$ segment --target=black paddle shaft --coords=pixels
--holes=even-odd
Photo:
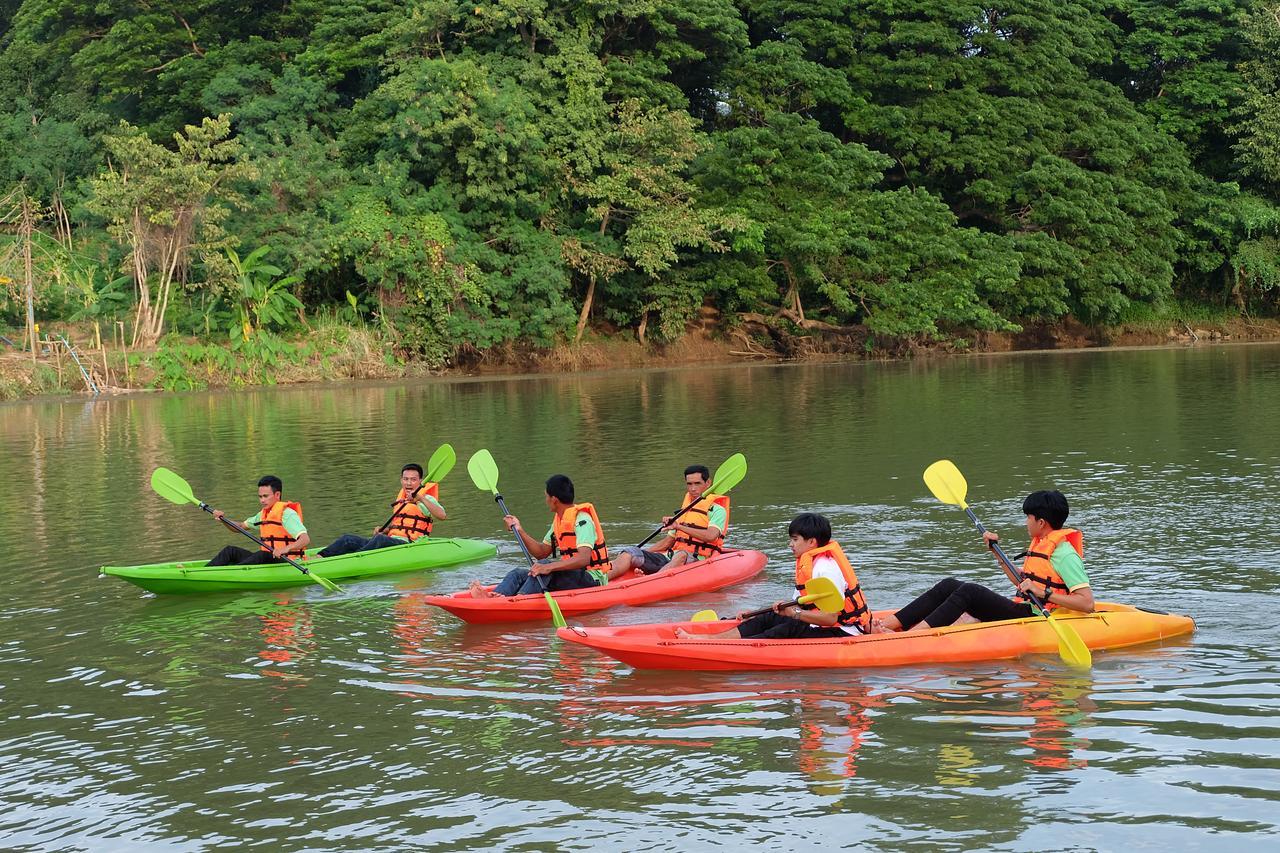
[[[243,528],[223,517],[219,519],[224,525],[233,530],[240,533],[256,543],[260,546],[266,548],[265,544],[262,540]],[[309,570],[304,566],[285,555],[283,559],[290,564],[306,575],[310,574]],[[206,503],[200,502],[199,507],[212,515],[213,511]]]
[[[1019,575],[1011,560],[1005,553],[997,541],[991,541],[988,546],[994,551],[1002,567],[1016,588],[1020,582]],[[1032,592],[1019,590],[1019,593],[1029,600],[1040,615],[1047,617],[1048,613],[1043,602]],[[980,535],[985,533],[986,529],[971,508],[966,507],[965,511],[977,528]]]
[[[699,503],[701,501],[701,498],[697,501],[692,502],[674,514],[669,522],[661,526],[642,541],[635,547],[642,547],[653,539],[671,524],[672,524],[680,517]]]
[[[526,544],[520,531],[513,526],[511,529],[516,535],[517,542],[529,563],[531,568],[535,565],[535,561]],[[506,506],[502,494],[495,494],[495,499],[505,517],[511,515]],[[537,575],[544,594],[549,592],[548,585],[548,580],[546,575]]]

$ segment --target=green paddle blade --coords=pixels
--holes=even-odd
[[[456,462],[456,454],[453,447],[447,443],[443,443],[432,455],[428,463],[425,481],[439,483],[452,469]]]
[[[923,477],[926,484],[935,497],[943,503],[957,506],[963,509],[969,508],[965,500],[967,492],[967,482],[956,466],[949,460],[944,459],[931,464],[925,471]]]
[[[567,622],[554,598],[549,591],[544,591],[544,597],[549,607],[552,617],[553,625],[556,629],[567,627]]]
[[[714,494],[725,494],[741,482],[747,472],[747,461],[743,453],[735,453],[724,462],[716,471],[713,477],[712,483],[708,490]]]
[[[156,493],[170,502],[177,504],[185,504],[189,503],[198,505],[200,501],[193,495],[190,485],[183,478],[167,468],[159,467],[153,471],[151,479],[151,486]]]
[[[499,473],[496,463],[488,449],[480,449],[468,461],[467,469],[470,477],[478,489],[496,494]]]
[[[691,616],[690,621],[694,622],[711,621],[718,621],[719,617],[715,610],[701,610]]]

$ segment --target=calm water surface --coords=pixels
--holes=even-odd
[[[865,845],[873,849],[1273,849],[1280,840],[1280,652],[1272,614],[1280,573],[1275,517],[1280,480],[1280,347],[1046,354],[909,364],[761,366],[397,386],[367,385],[0,405],[0,524],[7,580],[0,592],[0,845],[10,849],[567,849],[710,849],[760,843],[778,849]],[[423,595],[497,577],[520,560],[490,498],[472,488],[461,463],[443,484],[444,534],[493,540],[500,554],[491,562],[346,585],[336,596],[314,587],[278,593],[151,597],[96,567],[210,555],[233,539],[201,512],[163,502],[147,486],[156,465],[180,471],[203,499],[243,517],[255,511],[256,478],[278,473],[319,541],[380,523],[404,460],[424,460],[444,440],[464,459],[481,446],[493,450],[512,511],[542,525],[541,481],[561,470],[600,508],[611,543],[638,542],[680,496],[683,466],[745,452],[751,472],[734,494],[732,541],[770,554],[763,577],[720,593],[584,617],[583,624],[671,621],[703,609],[772,602],[790,583],[784,526],[801,509],[828,514],[878,608],[900,603],[947,574],[1004,586],[961,512],[934,502],[920,480],[927,463],[949,456],[966,475],[977,514],[1021,548],[1020,498],[1035,488],[1057,486],[1070,497],[1098,597],[1194,614],[1200,627],[1192,640],[1097,655],[1091,673],[1073,673],[1052,656],[986,664],[768,674],[644,673],[551,638],[548,625],[472,629],[422,603]]]

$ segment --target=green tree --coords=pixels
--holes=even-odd
[[[222,229],[229,205],[240,202],[230,184],[253,175],[253,168],[240,158],[240,145],[229,137],[230,119],[224,115],[187,128],[174,136],[175,151],[152,142],[143,131],[122,122],[118,132],[104,140],[112,159],[111,168],[93,180],[89,209],[106,220],[112,237],[127,250],[127,263],[136,287],[137,305],[131,345],[153,345],[162,334],[174,282],[186,282],[192,254],[200,255],[208,266],[219,269],[216,255],[233,244],[235,238]]]

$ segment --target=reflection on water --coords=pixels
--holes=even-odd
[[[908,364],[720,368],[460,383],[348,386],[0,406],[0,519],[10,582],[0,589],[0,791],[0,833],[10,847],[197,850],[248,843],[286,849],[531,848],[709,849],[742,844],[1028,849],[1274,845],[1280,792],[1278,638],[1268,614],[1277,589],[1280,545],[1259,531],[1277,492],[1280,348],[1242,348],[1034,356]],[[1070,496],[1099,597],[1193,613],[1201,627],[1191,640],[1097,655],[1091,673],[1069,671],[1054,656],[976,665],[774,673],[646,673],[552,639],[549,625],[467,626],[424,603],[424,596],[499,577],[520,557],[488,495],[473,490],[460,469],[443,483],[444,533],[493,540],[498,557],[454,569],[352,583],[335,596],[313,587],[274,593],[155,598],[113,579],[95,578],[96,566],[210,555],[229,540],[204,514],[165,503],[150,492],[147,477],[157,464],[179,471],[205,500],[248,516],[259,475],[279,473],[319,541],[381,522],[406,454],[423,458],[447,439],[464,459],[481,446],[493,449],[512,510],[540,520],[542,480],[564,470],[599,508],[611,542],[639,542],[679,497],[684,464],[746,453],[751,471],[734,495],[732,542],[770,554],[764,575],[726,591],[584,617],[584,625],[669,620],[774,601],[787,584],[786,520],[806,508],[829,514],[877,608],[902,602],[949,573],[1003,585],[961,513],[937,504],[921,486],[920,471],[940,456],[956,460],[985,522],[1017,541],[1021,496],[1051,483]],[[1048,419],[1018,412],[1019,401],[1049,396],[1076,402]]]

